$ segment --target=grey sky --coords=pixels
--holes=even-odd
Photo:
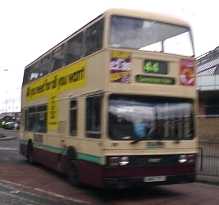
[[[0,112],[4,111],[7,103],[7,110],[18,110],[19,106],[20,90],[23,72],[25,66],[53,46],[84,25],[107,9],[112,8],[127,8],[162,13],[181,18],[189,22],[192,27],[194,36],[196,55],[197,56],[214,48],[219,44],[219,30],[217,27],[217,20],[219,19],[218,4],[216,0],[203,1],[182,0],[184,1],[168,0],[92,0],[81,0],[79,1],[67,0],[0,0],[0,26],[1,26],[0,41]],[[7,69],[9,70],[6,72],[2,70]]]

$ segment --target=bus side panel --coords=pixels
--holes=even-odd
[[[37,162],[44,165],[45,166],[54,170],[59,171],[58,168],[58,161],[60,154],[55,153],[47,151],[42,149],[34,148],[34,151],[33,156],[36,162]]]
[[[83,160],[79,160],[77,164],[76,163],[79,173],[80,181],[82,184],[91,185],[94,187],[104,187],[103,178],[103,166],[92,162],[90,162]],[[66,175],[67,175],[69,167],[68,164],[69,162],[67,156],[55,153],[50,152],[45,150],[34,148],[34,157],[35,161],[47,167],[57,171]]]
[[[95,187],[102,187],[104,186],[103,181],[103,167],[104,166],[100,165],[90,162],[81,160],[79,161],[79,165],[80,179],[81,183],[94,186]]]
[[[45,150],[34,147],[33,151],[33,155],[34,161],[45,166],[46,167],[64,174],[67,174],[69,166],[68,165],[69,162],[67,156]],[[91,185],[95,187],[102,187],[104,186],[103,181],[103,168],[102,166],[92,162],[90,162],[83,160],[79,160],[78,163],[77,162],[80,178],[80,182],[87,185]],[[20,153],[24,156],[26,156],[27,144],[25,143],[20,143]]]
[[[57,171],[61,172],[60,168],[59,170],[58,162],[62,159],[61,154],[52,152],[46,150],[40,149],[34,146],[34,148],[32,154],[33,160],[38,163],[43,165],[48,168],[50,168]],[[27,143],[21,142],[20,143],[20,154],[21,154],[26,157],[27,155]]]

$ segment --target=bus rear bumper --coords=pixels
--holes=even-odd
[[[188,174],[184,175],[179,175],[165,176],[165,180],[163,181],[157,181],[145,182],[145,178],[143,177],[127,177],[123,178],[121,177],[115,178],[117,177],[109,178],[105,178],[104,181],[104,187],[107,188],[127,188],[137,186],[146,186],[161,185],[176,184],[187,183],[191,183],[195,181],[195,174]]]
[[[143,166],[139,167],[133,166],[128,166],[120,167],[122,166],[115,167],[103,166],[95,164],[90,162],[80,161],[79,165],[80,169],[81,177],[81,181],[89,185],[101,188],[126,188],[134,186],[143,185],[148,186],[152,185],[173,184],[186,183],[190,183],[195,181],[196,169],[196,162],[191,163],[179,164],[165,165]],[[83,172],[84,169],[87,172]]]

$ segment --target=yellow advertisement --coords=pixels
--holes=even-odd
[[[48,130],[54,130],[58,128],[58,98],[57,96],[61,93],[65,91],[79,88],[84,86],[86,82],[85,72],[86,62],[84,60],[77,63],[69,65],[46,76],[36,81],[31,83],[27,88],[26,93],[26,100],[30,102],[31,101],[35,100],[41,97],[48,96],[48,118],[47,122]]]
[[[69,65],[46,76],[32,83],[27,87],[26,94],[26,100],[31,101],[43,96],[47,96],[51,93],[58,95],[60,93],[64,91],[79,88],[85,85],[85,72],[86,62],[84,61],[77,62],[79,63]]]
[[[117,72],[111,73],[111,81],[113,82],[120,81],[120,79],[127,78],[129,78],[130,74],[129,71],[124,71],[122,72]]]
[[[112,51],[111,57],[114,58],[126,59],[130,58],[130,52],[120,51]]]
[[[47,122],[48,130],[56,130],[58,127],[58,100],[56,95],[51,95],[50,97],[49,95],[48,104],[48,109]]]

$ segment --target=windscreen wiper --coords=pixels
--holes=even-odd
[[[141,138],[137,138],[130,142],[130,144],[134,144],[147,138],[145,137]]]
[[[133,141],[130,142],[130,144],[134,144],[140,141],[147,139],[152,139],[152,134],[154,130],[154,128],[151,128],[148,133],[145,137],[138,138],[134,138]]]

